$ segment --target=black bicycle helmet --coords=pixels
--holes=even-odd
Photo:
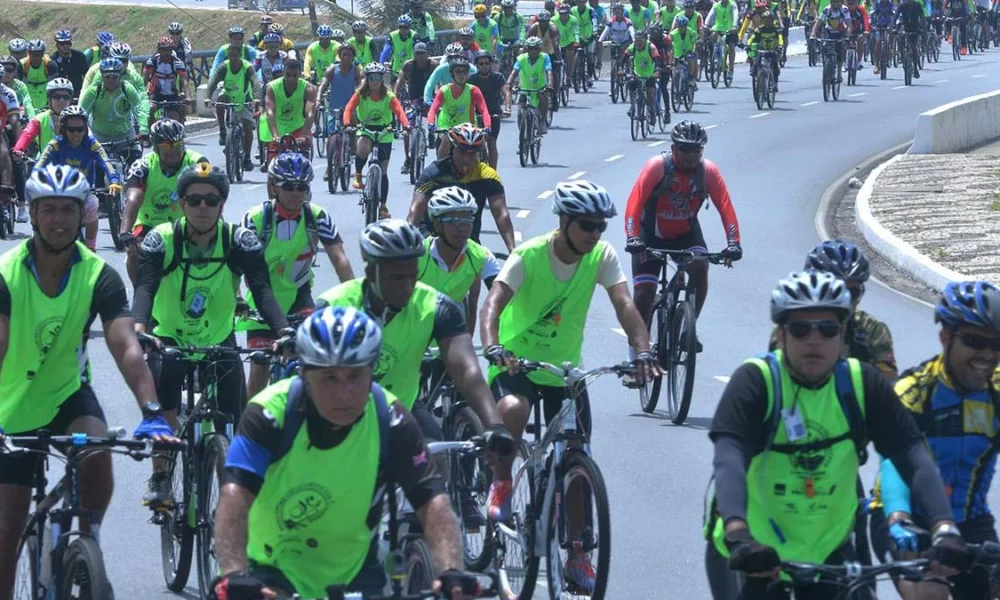
[[[707,133],[701,125],[693,121],[686,120],[677,124],[672,131],[671,138],[672,142],[676,144],[696,144],[700,146],[707,144],[708,138]]]
[[[836,239],[824,241],[812,249],[807,255],[804,268],[832,273],[848,282],[866,283],[870,276],[869,264],[863,251],[853,243],[849,241]]]
[[[228,198],[230,187],[230,183],[227,174],[217,167],[212,166],[206,162],[200,162],[185,168],[178,177],[177,188],[178,197],[184,198],[188,187],[195,183],[206,183],[215,187],[224,199]]]
[[[184,140],[184,125],[177,121],[172,119],[162,119],[155,122],[150,128],[150,137],[153,144],[179,142]]]

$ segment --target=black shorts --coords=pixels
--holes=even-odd
[[[494,140],[497,140],[501,129],[502,119],[501,114],[491,114],[491,124],[490,131],[488,136]]]
[[[315,306],[314,300],[311,295],[311,284],[305,284],[297,290],[297,294],[288,312],[290,314],[303,314],[307,315],[312,313]],[[275,333],[269,328],[264,329],[247,330],[247,347],[253,349],[269,348],[272,342],[277,339]]]
[[[205,388],[205,376],[213,368],[217,384],[217,394],[218,406],[221,411],[234,416],[234,424],[246,403],[246,384],[242,362],[239,356],[229,355],[223,359],[215,362],[199,361],[197,363],[170,359],[164,360],[156,353],[151,353],[147,361],[155,380],[158,400],[164,410],[178,410],[182,401],[182,386],[186,381],[189,368],[196,363],[201,378],[201,388]],[[220,345],[236,347],[235,335],[231,335]],[[160,337],[164,346],[178,346],[177,342],[169,338]]]
[[[84,384],[61,404],[56,415],[48,425],[26,432],[7,432],[8,434],[35,435],[41,429],[46,429],[54,435],[64,435],[69,433],[69,426],[77,419],[83,417],[94,417],[106,424],[106,418],[93,390],[88,384]],[[37,454],[18,455],[13,456],[0,453],[0,484],[21,485],[29,488],[33,483],[38,462],[45,457]]]
[[[423,433],[424,438],[428,441],[444,441],[444,435],[439,423],[431,413],[429,408],[422,402],[418,401],[414,405],[410,412],[419,425]]]
[[[513,376],[505,372],[498,375],[491,384],[491,389],[496,399],[509,395],[517,395],[525,398],[533,405],[541,399],[543,416],[546,424],[558,413],[566,396],[566,388],[540,385],[533,382],[523,372]],[[576,396],[577,426],[589,439],[591,433],[592,425],[591,411],[587,391],[584,386]]]
[[[661,238],[645,241],[648,247],[659,250],[708,250],[698,221],[694,221],[687,233],[676,238],[667,239]],[[663,266],[663,262],[647,254],[644,261],[642,254],[632,254],[632,266],[633,284],[642,283],[649,283],[656,285],[661,270]]]

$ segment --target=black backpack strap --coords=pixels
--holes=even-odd
[[[258,234],[259,241],[265,249],[272,233],[274,225],[274,200],[268,199],[262,203],[262,227]]]
[[[311,252],[313,256],[313,265],[316,266],[316,257],[319,247],[319,238],[317,221],[310,202],[307,201],[303,203],[302,209],[304,216],[304,222]]]
[[[167,266],[161,274],[161,278],[165,278],[180,266],[182,257],[182,250],[181,246],[183,242],[182,238],[181,219],[178,219],[173,222],[173,251],[171,259]]]

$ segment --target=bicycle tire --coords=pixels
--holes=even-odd
[[[242,182],[244,178],[243,159],[243,133],[242,128],[236,127],[231,134],[234,135],[233,146],[235,155],[233,159],[236,175],[236,179],[238,182]]]
[[[957,61],[961,60],[960,49],[961,47],[960,30],[957,26],[951,28],[951,40],[953,61]]]
[[[234,143],[231,135],[226,139],[226,144],[224,148],[224,153],[226,158],[225,167],[227,176],[231,184],[236,182],[235,157],[235,152],[233,146]]]
[[[680,301],[675,306],[672,312],[670,332],[669,390],[668,390],[671,412],[671,420],[676,425],[681,425],[685,421],[690,408],[694,382],[697,353],[696,321],[694,307],[687,301]],[[683,368],[683,379],[679,373],[679,368]]]
[[[592,600],[604,600],[610,568],[611,534],[609,501],[605,482],[596,462],[590,457],[581,452],[573,451],[565,455],[564,461],[560,468],[564,479],[568,478],[575,472],[580,474],[586,481],[585,485],[590,487],[590,500],[583,503],[597,513],[597,535],[592,532],[592,524],[589,532],[585,529],[580,536],[582,540],[564,542],[558,538],[556,520],[560,511],[566,510],[570,484],[561,485],[563,492],[562,508],[556,502],[552,502],[546,528],[547,568],[549,595],[552,600],[561,600],[564,589],[559,584],[565,580],[560,574],[564,562],[559,550],[562,545],[572,546],[579,543],[586,553],[595,548],[598,553],[593,590],[564,590],[576,595],[586,595]]]
[[[674,112],[678,113],[682,104],[681,99],[682,92],[681,91],[682,84],[680,83],[679,78],[672,81],[671,92],[671,105]]]
[[[532,165],[537,166],[540,158],[541,138],[539,134],[537,125],[533,125],[532,130],[532,135],[530,145],[530,156]]]
[[[534,520],[528,510],[528,506],[535,477],[533,472],[530,468],[526,470],[526,476],[518,480],[512,492],[512,509],[511,528],[520,534],[512,543],[507,536],[499,540],[495,537],[492,541],[498,574],[503,595],[507,600],[530,600],[533,596],[539,573],[540,557],[535,554],[534,541]],[[515,591],[514,586],[506,568],[506,562],[517,554],[521,555],[521,567],[513,572],[523,572],[523,579],[519,589]],[[520,467],[529,457],[528,445],[522,441],[512,468],[512,473],[517,473]],[[499,528],[494,527],[490,529],[495,536]],[[525,541],[524,546],[520,545],[521,540]]]
[[[617,104],[619,99],[619,92],[617,82],[618,78],[617,71],[614,67],[612,69],[610,82],[611,92],[611,99],[613,104]]]
[[[124,190],[115,197],[108,195],[109,208],[107,212],[109,230],[116,251],[120,251],[124,250],[124,245],[119,238],[119,234],[122,224],[123,198]]]
[[[755,104],[758,110],[763,110],[764,102],[762,89],[762,74],[758,73],[756,77],[752,78],[752,86]]]
[[[173,509],[159,512],[156,517],[160,522],[162,569],[167,589],[176,593],[183,591],[188,580],[192,563],[195,533],[194,529],[189,526],[188,511],[193,509],[191,505],[193,476],[190,463],[183,452],[174,452],[168,472],[171,482],[171,488],[174,492]],[[175,491],[180,489],[180,495]]]
[[[475,456],[452,457],[452,485],[460,481],[459,491],[469,491],[480,508],[485,521],[489,482],[492,478],[483,459]],[[456,506],[453,500],[453,507],[459,516],[459,524],[463,539],[463,556],[466,569],[474,571],[483,571],[489,564],[492,557],[492,550],[490,546],[490,536],[486,535],[487,527],[482,527],[479,533],[467,532],[461,517],[463,509],[460,503]],[[467,441],[484,433],[484,428],[480,419],[469,406],[462,406],[456,412],[451,424],[451,431],[446,432],[445,440]]]
[[[214,498],[210,491],[214,488],[221,488],[221,480],[229,447],[229,441],[223,434],[212,434],[203,438],[200,460],[197,515],[198,513],[197,547],[199,576],[198,580],[201,597],[208,598],[212,593],[212,582],[218,574],[218,566],[215,559],[213,531],[214,527],[214,513],[219,497],[217,492]]]
[[[717,89],[720,79],[720,67],[717,63],[717,54],[714,47],[710,54],[708,78],[713,89]]]
[[[412,185],[415,185],[423,170],[426,154],[426,140],[424,131],[419,129],[413,133],[411,141],[411,161],[409,177]]]
[[[327,154],[327,150],[326,141],[327,137],[326,133],[328,125],[328,119],[326,111],[323,111],[323,118],[316,123],[316,131],[314,135],[314,140],[317,155],[321,158],[325,158]]]
[[[724,47],[723,52],[723,82],[726,88],[730,88],[732,86],[733,78],[733,70],[732,66],[729,62],[728,55],[728,47]]]
[[[352,162],[352,155],[350,147],[350,138],[344,137],[342,142],[344,146],[341,151],[341,155],[343,160],[338,177],[340,181],[340,187],[343,192],[347,192],[349,188],[350,171]]]
[[[686,86],[686,89],[683,100],[686,112],[690,112],[692,110],[694,99],[694,95],[695,91],[692,86]]]
[[[637,94],[638,98],[639,117],[640,131],[641,137],[645,140],[649,132],[649,123],[646,108],[646,99],[645,88],[639,93]]]
[[[641,119],[636,92],[633,89],[630,93],[630,133],[632,141],[637,141],[639,137],[641,124]]]
[[[366,191],[365,198],[365,211],[366,225],[370,224],[378,219],[378,209],[380,196],[381,178],[382,174],[381,169],[378,165],[373,165],[369,171],[365,187]]]
[[[112,588],[107,576],[100,548],[95,539],[88,537],[79,537],[69,544],[64,557],[61,600],[110,600],[113,596]]]
[[[840,75],[837,71],[836,63],[834,60],[832,68],[835,72],[833,77],[831,77],[831,93],[832,97],[835,101],[839,100],[840,94],[841,83],[840,82]]]
[[[40,545],[36,528],[36,521],[33,517],[26,526],[18,544],[13,595],[13,600],[36,600],[40,597],[45,597],[35,591],[42,590],[45,583],[39,580],[41,574],[40,551]]]
[[[649,329],[652,344],[651,353],[656,359],[661,368],[666,369],[668,362],[667,332],[668,333],[666,308],[660,304],[662,298],[658,296],[653,303],[654,309]],[[640,408],[647,414],[652,414],[655,410],[660,396],[664,375],[654,377],[647,385],[639,389]],[[655,325],[655,337],[651,334]]]
[[[776,100],[777,89],[776,82],[771,82],[769,77],[767,89],[765,91],[767,104],[769,109],[773,109],[775,104]]]
[[[340,154],[340,149],[335,147],[326,155],[326,180],[328,192],[331,194],[335,194],[337,190],[337,183],[339,175],[339,170],[337,166],[337,159]],[[336,141],[334,141],[334,146],[336,146]]]
[[[403,588],[406,594],[417,594],[431,588],[436,577],[433,556],[426,542],[421,538],[408,539],[404,544],[404,556],[406,560],[406,575],[403,582]]]
[[[824,58],[822,69],[823,76],[822,85],[823,98],[824,102],[829,102],[831,91],[831,83],[830,81],[831,77],[830,73],[831,69],[828,59]]]
[[[518,156],[520,167],[526,167],[529,161],[530,147],[530,118],[526,112],[522,115],[519,111],[519,125]]]

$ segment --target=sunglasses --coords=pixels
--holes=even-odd
[[[67,126],[63,127],[64,131],[68,133],[85,133],[89,130],[87,126],[79,126],[77,127]]]
[[[577,220],[576,222],[581,230],[586,233],[592,233],[596,231],[605,232],[609,224],[605,221],[601,222],[593,221]]]
[[[70,41],[58,41],[56,42],[57,46],[68,46],[72,45],[72,42]]]
[[[477,62],[476,65],[481,69],[486,69],[491,67],[492,65],[491,61],[487,60],[482,60],[484,61]]]
[[[121,74],[117,73],[102,73],[102,77],[106,79],[111,79],[116,80],[121,78]]]
[[[286,191],[304,192],[308,191],[310,187],[308,183],[298,182],[284,182],[279,185],[279,188]]]
[[[703,147],[698,144],[686,143],[679,143],[675,145],[678,151],[678,152],[690,154],[698,153],[702,151]]]
[[[966,346],[971,350],[980,351],[988,348],[995,352],[1000,352],[1000,338],[990,338],[969,333],[957,333],[956,335],[962,342]]]
[[[839,322],[831,320],[797,320],[786,323],[786,329],[791,336],[797,339],[802,339],[806,337],[814,330],[818,330],[822,337],[829,339],[835,338],[840,334],[841,326]]]
[[[207,207],[212,208],[216,207],[224,201],[223,197],[216,195],[200,195],[190,194],[185,196],[183,200],[188,206],[195,207],[199,207],[204,202]]]
[[[474,222],[474,217],[446,216],[440,219],[443,224],[453,224],[459,226],[471,226]]]
[[[71,101],[72,99],[72,95],[59,94],[58,95],[54,95],[50,96],[50,100],[67,101]]]
[[[170,142],[161,142],[156,145],[157,149],[161,151],[168,151],[175,150],[183,148],[184,142],[182,141],[174,141]]]

